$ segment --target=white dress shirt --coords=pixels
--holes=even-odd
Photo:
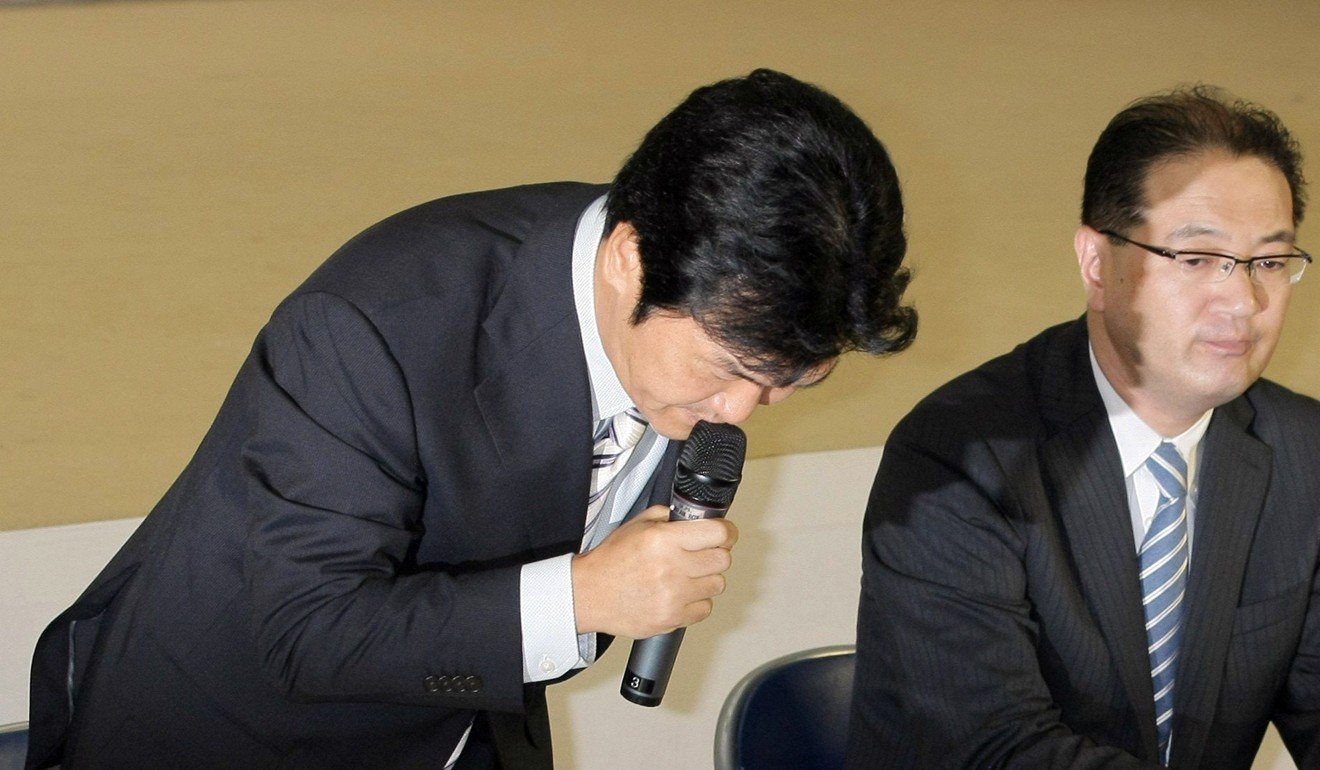
[[[595,661],[595,634],[578,635],[576,628],[571,579],[571,553],[522,566],[520,577],[520,600],[525,683],[556,679],[574,668],[586,667]],[[599,336],[594,301],[594,280],[595,262],[606,219],[604,195],[592,203],[580,217],[574,239],[572,265],[574,298],[588,370],[593,408],[593,424],[581,426],[585,436],[591,436],[597,423],[633,406],[605,352]],[[649,426],[623,470],[613,481],[601,514],[602,520],[597,528],[596,543],[620,524],[655,471],[668,442]],[[587,500],[582,499],[581,513],[585,527]]]
[[[1106,408],[1110,425],[1118,446],[1127,492],[1135,546],[1139,550],[1158,505],[1160,493],[1153,475],[1145,466],[1146,461],[1163,440],[1172,441],[1186,462],[1188,471],[1188,492],[1186,504],[1189,556],[1194,539],[1194,525],[1198,485],[1199,448],[1213,412],[1209,409],[1188,429],[1176,437],[1164,438],[1140,418],[1115,390],[1099,366],[1091,348],[1090,359],[1096,383]]]

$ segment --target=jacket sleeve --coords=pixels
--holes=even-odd
[[[858,619],[857,666],[848,748],[848,768],[1155,768],[1116,748],[1100,746],[1063,725],[1035,655],[1038,630],[1027,595],[1023,538],[1003,509],[1011,496],[1000,465],[985,442],[942,436],[938,429],[915,430],[911,417],[898,427],[886,446],[866,512],[863,540],[863,581]]]
[[[289,697],[301,700],[368,700],[494,710],[522,710],[523,696],[518,601],[518,565],[454,574],[410,568],[422,531],[421,517],[427,483],[419,464],[408,383],[380,333],[357,308],[332,294],[307,293],[294,296],[277,310],[253,351],[260,381],[252,391],[256,428],[242,450],[250,518],[243,567],[253,635],[263,670]]]

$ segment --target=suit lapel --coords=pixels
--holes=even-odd
[[[521,517],[532,548],[562,551],[565,544],[575,551],[582,536],[590,479],[592,417],[589,379],[572,291],[571,254],[578,216],[604,189],[588,188],[562,197],[517,251],[506,282],[496,293],[477,348],[479,378],[474,393],[511,493],[522,507],[535,507]],[[629,516],[646,506],[669,501],[674,468],[681,442],[670,442],[649,485],[644,489]]]
[[[1247,432],[1254,412],[1243,396],[1217,409],[1202,443],[1197,497],[1193,523],[1192,555],[1185,600],[1179,670],[1175,698],[1173,736],[1173,765],[1192,767],[1201,765],[1207,727],[1214,722],[1230,638],[1247,560],[1271,476],[1272,450]]]
[[[1055,432],[1042,445],[1042,462],[1054,508],[1058,513],[1086,601],[1102,631],[1123,688],[1137,718],[1145,756],[1155,757],[1157,744],[1154,722],[1154,705],[1136,554],[1119,451],[1091,370],[1084,323],[1080,321],[1060,336],[1044,354],[1040,391],[1045,418]]]
[[[575,551],[582,534],[590,476],[591,436],[590,388],[571,285],[571,253],[577,217],[601,190],[588,188],[584,193],[563,196],[543,217],[543,222],[520,247],[509,269],[510,275],[495,297],[477,348],[479,380],[474,393],[500,462],[503,481],[525,509],[517,518],[524,523],[531,547],[539,549],[567,544]]]

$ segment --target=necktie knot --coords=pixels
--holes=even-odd
[[[1187,484],[1187,463],[1172,442],[1162,442],[1146,461],[1146,466],[1154,477],[1164,497],[1170,499],[1180,499],[1186,494]]]
[[[645,419],[635,407],[631,407],[623,412],[617,414],[611,419],[609,428],[613,441],[622,449],[628,449],[635,446],[640,440],[644,434],[648,424]]]
[[[606,420],[602,420],[596,431],[593,450],[590,491],[582,548],[590,546],[598,530],[601,519],[602,509],[608,496],[609,491],[626,467],[633,450],[646,432],[648,422],[634,406]]]

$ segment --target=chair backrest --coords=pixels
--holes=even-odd
[[[771,661],[753,670],[737,684],[726,699],[717,722],[715,740],[715,770],[775,770],[779,768],[843,768],[848,718],[855,663],[855,648],[852,644],[800,651]]]
[[[4,725],[0,725],[0,770],[21,770],[24,766],[26,757],[28,741],[28,723],[23,722]]]

